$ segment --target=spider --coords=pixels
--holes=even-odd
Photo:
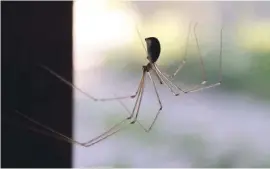
[[[144,131],[147,132],[151,131],[159,115],[162,110],[162,103],[157,89],[156,84],[151,75],[157,76],[159,83],[165,85],[170,91],[174,96],[179,96],[181,93],[186,94],[192,92],[196,92],[205,89],[214,87],[220,85],[222,81],[222,28],[220,34],[220,42],[219,65],[219,78],[217,83],[206,85],[207,80],[204,63],[201,54],[198,39],[196,33],[197,22],[195,24],[193,30],[199,55],[201,71],[202,80],[200,84],[195,86],[190,89],[184,89],[176,85],[172,81],[177,74],[182,69],[186,62],[187,50],[188,43],[190,38],[191,30],[191,24],[190,22],[187,36],[183,60],[174,73],[170,76],[160,70],[156,62],[158,61],[161,51],[161,46],[159,41],[157,37],[148,37],[144,39],[146,47],[143,45],[145,49],[147,57],[148,63],[142,66],[142,75],[135,93],[131,95],[122,97],[106,98],[96,98],[88,94],[69,82],[52,70],[45,66],[41,67],[49,72],[49,73],[68,85],[79,91],[94,101],[107,101],[118,100],[123,107],[129,112],[129,116],[125,118],[100,135],[86,142],[80,142],[66,136],[40,123],[29,117],[17,110],[15,110],[16,113],[30,121],[42,127],[47,130],[56,137],[70,143],[77,144],[84,147],[89,147],[103,140],[125,128],[126,125],[133,124],[137,122]],[[145,83],[145,79],[147,75],[152,83],[155,93],[157,99],[159,103],[159,109],[155,115],[154,119],[148,128],[145,128],[142,124],[137,121],[141,104],[143,98]],[[134,106],[132,111],[130,112],[121,101],[123,99],[136,99]],[[31,128],[32,130],[40,132],[39,130]],[[177,90],[176,93],[173,89]],[[47,133],[41,132],[45,134]]]

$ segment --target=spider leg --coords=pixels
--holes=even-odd
[[[159,69],[156,64],[152,64],[154,65],[154,68],[160,76],[165,79],[173,86],[179,90],[184,93],[194,92],[201,91],[201,90],[210,88],[215,87],[221,84],[222,80],[222,48],[223,50],[222,43],[222,35],[223,29],[221,29],[220,34],[220,45],[219,62],[219,81],[216,83],[211,84],[206,86],[202,86],[205,85],[207,82],[206,77],[206,73],[204,73],[205,71],[203,62],[201,59],[202,63],[201,65],[202,71],[202,81],[200,85],[195,85],[197,86],[190,88],[192,89],[183,89],[180,87],[176,85],[162,73]],[[197,46],[199,50],[199,45],[197,40]],[[200,54],[200,51],[199,52]]]
[[[199,44],[199,43],[196,32],[197,24],[198,23],[196,23],[193,30],[194,31],[195,41],[196,39],[196,44],[198,52],[198,55],[200,60],[200,64],[202,75],[201,73],[202,77],[202,81],[201,84],[205,84],[207,82],[206,75],[205,67],[201,52],[201,50]]]
[[[126,125],[122,126],[124,123],[128,124],[130,123],[125,123],[129,120],[126,118],[124,119],[113,126],[109,129],[98,136],[88,141],[84,142],[80,142],[69,137],[37,121],[24,114],[17,110],[15,110],[15,113],[19,114],[19,115],[37,125],[38,126],[42,127],[45,131],[35,128],[29,127],[30,130],[37,132],[41,134],[46,134],[44,135],[52,136],[67,142],[72,144],[76,144],[85,147],[89,147],[115,134],[126,127]]]
[[[52,134],[50,131],[43,129],[44,130],[40,129],[39,129],[35,127],[31,127],[27,125],[22,125],[24,124],[16,122],[12,119],[8,119],[7,117],[4,117],[5,120],[3,121],[10,125],[15,126],[21,129],[28,129],[34,132],[36,132],[40,134],[43,134],[45,136],[53,137],[60,140],[65,141],[69,143],[72,143],[61,136]],[[36,123],[39,123],[27,116],[17,110],[14,110],[12,111],[18,114],[24,118],[28,120],[37,125],[39,125]]]
[[[161,78],[155,70],[153,70],[154,73],[158,79],[161,85],[162,83],[163,85],[163,82]],[[167,75],[166,75],[166,76],[170,77]]]
[[[42,128],[43,130],[31,127],[28,126],[27,128],[38,133],[51,136],[61,140],[63,140],[69,143],[76,144],[81,146],[88,147],[93,145],[113,135],[126,127],[124,126],[122,125],[127,123],[133,116],[134,115],[134,111],[131,113],[129,117],[127,117],[113,126],[109,129],[98,136],[86,142],[80,142],[73,139],[49,127],[39,122],[24,114],[17,110],[15,110],[15,113],[19,115],[25,119]],[[48,71],[48,72],[56,77],[66,84],[70,86],[75,89],[76,89],[89,98],[95,101],[104,101],[101,99],[97,99],[77,87],[47,67],[46,66],[42,66],[42,68]],[[135,96],[134,97],[138,95],[137,102],[138,102],[139,95],[141,95],[142,87],[144,84],[145,75],[145,71],[144,71],[137,91]],[[123,99],[123,97],[116,97],[116,101],[118,98]],[[121,105],[125,105],[122,102]],[[137,104],[136,102],[135,107]],[[144,126],[143,129],[145,130]]]
[[[125,109],[129,114],[130,116],[131,114],[131,113],[125,104],[123,104],[123,103],[120,99],[119,102]],[[147,131],[147,129],[137,120],[136,119],[136,123],[138,123],[141,128],[145,131]]]
[[[145,79],[145,75],[146,71],[144,69],[143,72],[143,77],[140,89],[139,96],[138,94],[137,99],[132,112],[132,116],[129,118],[131,119],[134,114],[134,113],[136,109],[136,113],[134,118],[131,122],[131,124],[135,123],[137,120],[137,119],[139,112],[141,104],[141,103],[143,96],[144,91]]]
[[[142,37],[143,37],[142,34],[139,29],[138,24],[134,19],[134,17],[131,18],[135,21],[135,26],[136,32],[140,40],[141,44],[144,49],[144,51],[147,55],[147,47],[145,45],[144,41]],[[137,8],[135,8],[137,7],[133,5],[132,2],[127,1],[127,2],[124,3],[127,4],[128,8],[133,10],[135,13],[139,13]]]
[[[184,93],[195,92],[210,88],[218,86],[222,83],[222,52],[223,46],[222,42],[223,36],[223,29],[221,29],[220,34],[220,45],[219,62],[219,78],[218,82],[204,86],[207,82],[205,75],[204,77],[205,73],[202,77],[203,77],[203,80],[200,85],[198,85],[190,89],[186,90],[184,90]]]
[[[126,125],[130,124],[134,124],[137,120],[138,115],[142,99],[144,89],[145,77],[145,71],[143,71],[143,75],[142,76],[141,81],[138,88],[138,93],[135,105],[134,106],[133,110],[129,117],[128,117],[116,124],[108,130],[102,134],[87,142],[83,143],[83,146],[88,147],[93,145],[107,138],[125,128]],[[129,121],[134,115],[134,113],[137,106],[138,103],[138,107],[135,116],[134,120],[128,123],[125,122]],[[125,124],[125,126],[120,126],[123,124]]]
[[[179,90],[183,92],[182,89],[181,89],[177,86],[174,84],[173,83],[169,78],[160,71],[156,64],[153,64],[153,69],[155,73],[156,71],[157,76],[161,77],[160,78],[166,86],[166,87],[170,89],[170,90],[173,94],[173,95],[177,96],[181,93],[176,93],[173,89],[173,88],[177,90]]]
[[[84,91],[77,87],[73,84],[65,79],[61,76],[48,67],[43,65],[40,66],[40,67],[47,71],[49,72],[47,73],[49,73],[57,78],[69,86],[79,91],[87,97],[95,101],[99,100],[98,99],[90,95]]]
[[[200,84],[193,87],[187,90],[180,88],[178,89],[181,91],[185,93],[190,91],[198,89],[200,86],[206,84],[207,82],[205,67],[205,65],[202,57],[201,50],[199,45],[199,41],[197,36],[196,29],[198,24],[196,22],[193,29],[193,32],[195,37],[196,45],[198,52],[198,56],[200,61],[201,77],[202,80]],[[176,71],[171,78],[172,78],[182,69],[186,62],[187,48],[190,34],[191,30],[191,23],[189,26],[189,31],[187,36],[185,52],[184,58],[180,65]]]
[[[42,65],[41,67],[57,78],[69,86],[79,91],[83,94],[89,98],[94,101],[107,101],[118,100],[132,98],[132,99],[136,97],[138,93],[139,89],[139,86],[138,88],[136,92],[134,92],[136,93],[131,95],[118,97],[106,98],[97,98],[90,95],[84,91],[77,87],[73,84],[65,79],[61,76],[46,66],[44,66]]]
[[[139,91],[139,95],[137,97],[136,102],[133,109],[132,113],[129,114],[131,114],[130,118],[132,118],[136,108],[137,108],[136,114],[135,117],[131,123],[132,124],[136,122],[143,128],[145,132],[149,132],[152,128],[159,114],[162,109],[162,106],[159,95],[157,91],[156,86],[152,78],[150,73],[148,72],[147,72],[149,76],[149,77],[152,82],[154,86],[155,92],[159,102],[160,106],[160,107],[157,114],[156,115],[154,119],[149,128],[145,128],[137,119],[139,111],[141,104],[142,99],[144,90],[144,79],[141,85],[141,90]],[[123,106],[127,111],[128,112],[129,112],[128,108],[123,104]],[[122,103],[120,100],[119,102],[122,104]]]
[[[162,109],[162,105],[159,94],[158,93],[155,82],[154,82],[150,73],[148,71],[147,73],[153,85],[160,107],[157,113],[156,114],[154,119],[149,128],[147,129],[141,125],[142,127],[145,131],[145,132],[149,132],[151,130],[155,123]],[[134,108],[132,112],[132,113],[134,112],[136,107],[137,107],[137,109],[135,117],[131,123],[132,124],[136,122],[137,120],[137,119],[139,112],[140,107],[143,96],[144,88],[144,79],[142,84],[140,93],[137,98]],[[160,81],[161,80],[163,79],[159,77]],[[158,76],[158,74],[156,71],[156,75]],[[165,83],[166,85],[168,84],[166,83]],[[139,102],[136,102],[138,101],[139,99]],[[138,108],[137,106],[138,103]]]
[[[195,35],[196,46],[198,51],[198,55],[200,62],[201,76],[202,80],[201,84],[194,87],[192,88],[196,88],[198,87],[202,84],[205,84],[207,81],[206,77],[207,77],[206,75],[205,66],[202,55],[201,54],[201,50],[199,45],[199,41],[196,33],[196,29],[198,24],[196,22],[193,29],[194,37]],[[189,25],[189,29],[186,41],[185,49],[184,58],[174,74],[171,76],[169,77],[171,78],[175,77],[179,71],[183,68],[186,63],[187,59],[187,49],[190,36],[191,32],[191,22]]]
[[[104,140],[109,137],[113,135],[126,128],[126,126],[130,124],[131,123],[126,123],[130,120],[126,118],[124,119],[118,123],[117,123],[105,132],[98,136],[88,141],[83,143],[83,146],[88,147],[89,147]],[[123,126],[121,125],[124,124]]]
[[[158,111],[155,116],[155,117],[150,126],[146,131],[149,132],[151,130],[155,123],[161,111],[163,106],[162,105],[159,94],[158,93],[155,83],[152,78],[150,73],[148,71],[148,75],[153,85],[156,95],[157,98],[159,103],[160,107]]]
[[[191,28],[192,22],[190,22],[189,25],[188,29],[188,33],[186,39],[184,54],[184,57],[179,66],[173,74],[174,75],[169,76],[170,78],[174,78],[177,74],[183,67],[186,63],[187,53],[188,45],[190,37],[191,32]]]

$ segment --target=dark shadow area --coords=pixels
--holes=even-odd
[[[28,130],[25,124],[30,125],[13,112],[18,110],[47,125],[69,136],[72,136],[72,89],[58,80],[39,66],[46,65],[58,73],[69,81],[72,81],[72,2],[1,2],[2,32],[1,31],[2,43],[2,62],[1,69],[2,85],[1,92],[2,99],[1,122],[2,126],[1,157],[2,167],[12,168],[33,167],[43,168],[60,167],[71,168],[72,160],[72,146],[68,143]]]

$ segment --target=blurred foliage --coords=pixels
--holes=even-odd
[[[137,122],[133,125],[129,125],[128,130],[123,130],[120,134],[116,134],[119,136],[117,137],[128,138],[131,140],[135,140],[138,145],[147,147],[150,146],[155,148],[160,149],[164,148],[168,150],[170,156],[181,159],[183,155],[191,162],[190,167],[223,168],[248,167],[270,167],[270,162],[268,156],[260,156],[263,157],[259,162],[252,156],[258,155],[255,149],[253,150],[251,145],[241,143],[237,142],[242,140],[237,140],[233,141],[230,149],[224,149],[221,154],[214,154],[213,149],[214,148],[212,144],[204,133],[196,132],[181,133],[175,134],[163,132],[159,129],[160,125],[156,125],[150,133],[146,133],[139,125]],[[120,159],[114,161],[115,163],[111,166],[120,168],[131,167],[134,166],[131,164],[132,160],[124,160],[120,157],[116,157]],[[115,115],[106,117],[106,127],[109,128],[120,121],[119,119],[123,119],[123,116],[116,116]],[[243,162],[244,159],[250,159],[248,162],[244,163]]]
[[[234,92],[243,93],[255,98],[262,99],[270,100],[270,52],[263,52],[259,53],[257,52],[249,53],[245,55],[241,56],[236,55],[231,52],[225,53],[224,51],[223,58],[223,85],[218,89],[228,92]],[[118,71],[120,75],[127,76],[132,76],[135,74],[141,74],[141,66],[147,64],[147,60],[141,56],[136,55],[136,51],[132,51],[128,53],[116,51],[115,53],[110,53],[109,55],[114,57],[108,57],[104,63],[105,66],[109,69],[114,69],[114,71]],[[197,55],[190,55],[186,58],[189,59],[183,69],[179,72],[175,78],[176,83],[183,82],[189,85],[196,84],[200,83],[201,77],[201,73],[199,60]],[[203,56],[208,78],[210,83],[218,81],[218,51],[212,51],[207,57]],[[158,63],[163,71],[171,75],[177,68],[181,61],[181,57],[174,53],[172,58],[180,58],[168,61],[168,66],[162,63]],[[250,63],[248,67],[240,76],[238,72],[234,72],[234,69],[230,69],[232,64],[234,64],[233,58],[244,59],[249,59]],[[236,61],[235,64],[240,64]],[[232,66],[237,67],[237,65]]]
[[[250,61],[251,62],[247,70],[239,76],[239,74],[234,74],[234,72],[227,73],[225,67],[224,86],[227,91],[237,92],[247,94],[251,97],[257,97],[257,98],[270,100],[270,92],[269,88],[270,84],[270,53],[249,53]]]

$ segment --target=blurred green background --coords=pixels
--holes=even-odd
[[[135,92],[141,75],[142,66],[147,64],[146,55],[137,31],[138,29],[142,38],[154,36],[160,40],[162,48],[160,58],[157,63],[164,72],[171,74],[175,71],[183,58],[186,38],[190,21],[198,22],[197,33],[209,83],[214,83],[218,80],[220,31],[223,26],[223,82],[221,86],[186,95],[173,96],[166,87],[157,83],[163,106],[163,110],[153,129],[150,133],[146,133],[137,125],[132,125],[127,129],[92,147],[86,148],[74,146],[74,167],[96,167],[100,166],[117,167],[270,167],[270,30],[270,2],[235,2],[157,1],[75,1],[74,6],[74,66],[75,84],[83,90],[99,98],[127,95]],[[91,139],[91,137],[99,134],[128,115],[126,111],[117,101],[96,103],[90,100],[77,91],[74,91],[75,106],[74,119],[75,124],[74,129],[75,138],[84,141]],[[175,78],[174,83],[188,88],[199,83],[201,74],[194,35],[192,33],[188,47],[187,64]],[[158,109],[158,105],[150,81],[147,82],[139,119],[144,126],[149,126]],[[128,99],[123,101],[130,111],[135,100]]]

